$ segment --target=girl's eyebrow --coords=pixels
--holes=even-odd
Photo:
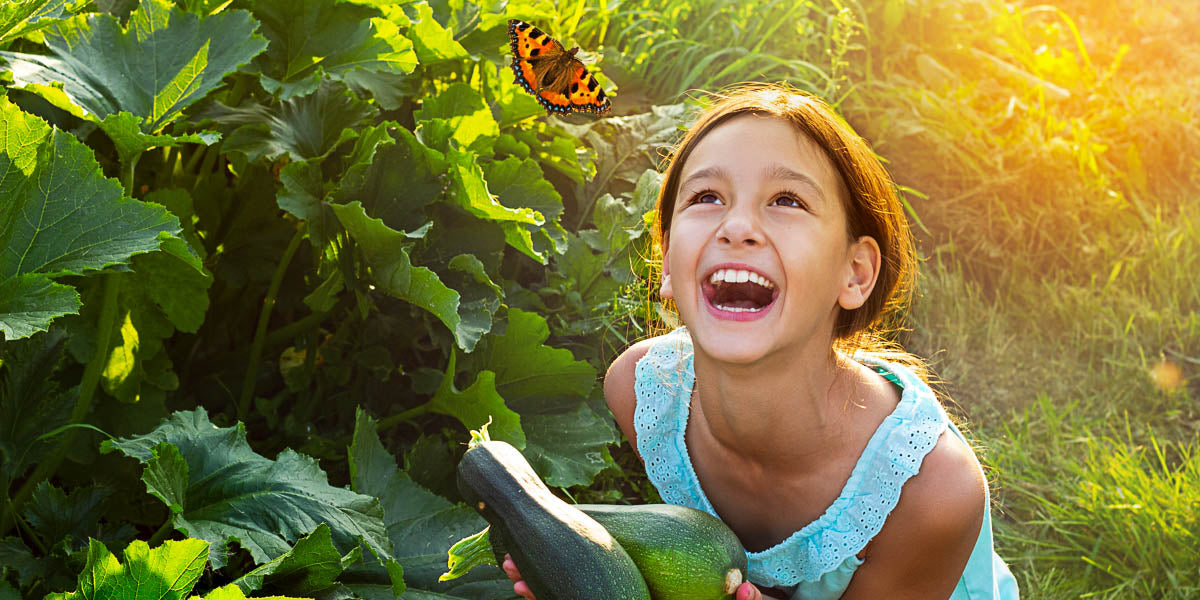
[[[713,179],[730,179],[730,174],[728,170],[721,166],[711,166],[699,170],[688,176],[680,185],[680,189],[684,188],[690,183],[695,180],[712,178]]]
[[[805,174],[794,171],[784,165],[777,163],[773,163],[763,169],[763,174],[765,178],[781,180],[787,180],[796,181],[806,185],[811,188],[822,202],[825,200],[824,192],[820,185],[811,177]]]
[[[795,181],[808,186],[815,192],[821,201],[825,201],[825,194],[820,185],[811,177],[805,174],[797,172],[779,163],[771,163],[763,168],[762,173],[763,177],[767,179]],[[729,171],[723,166],[715,165],[700,169],[687,177],[680,185],[681,190],[694,180],[710,178],[717,179],[732,179]]]

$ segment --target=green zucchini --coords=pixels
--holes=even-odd
[[[677,505],[661,504],[625,506],[618,505],[578,504],[574,506],[600,523],[616,538],[638,566],[654,600],[719,600],[730,598],[747,576],[747,552],[735,534],[719,519],[703,511]]]
[[[642,576],[630,556],[605,528],[586,514],[554,496],[536,474],[518,450],[505,442],[474,440],[462,458],[457,469],[458,486],[463,496],[490,524],[493,543],[500,542],[510,553],[523,578],[538,600],[650,600],[650,593]]]

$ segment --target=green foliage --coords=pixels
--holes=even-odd
[[[53,129],[36,117],[24,113],[6,98],[0,98],[0,114],[4,115],[3,144],[0,154],[0,230],[4,250],[0,257],[0,330],[7,339],[19,339],[44,330],[55,317],[76,312],[80,305],[78,294],[69,286],[52,280],[56,276],[83,274],[110,266],[128,264],[131,255],[156,250],[162,242],[179,232],[178,221],[161,207],[142,203],[123,196],[119,184],[103,177],[89,149],[69,134]]]
[[[196,584],[205,566],[208,544],[200,540],[189,539],[178,541],[169,541],[152,550],[145,542],[135,541],[124,551],[124,565],[102,544],[94,540],[89,543],[86,564],[79,578],[79,586],[76,592],[50,595],[55,600],[73,600],[77,598],[119,598],[133,600],[165,598],[171,600],[183,600]]]
[[[1200,306],[1200,288],[1184,275],[1200,257],[1197,215],[1191,210],[1172,222],[1158,222],[1130,237],[1135,252],[1110,250],[1105,257],[1111,266],[1095,274],[1094,281],[1079,285],[1072,273],[1042,275],[1034,285],[1022,282],[1022,273],[1013,273],[993,299],[947,254],[930,259],[921,281],[924,296],[914,305],[909,349],[936,358],[938,370],[976,431],[984,464],[991,466],[1001,554],[1010,560],[1024,590],[1032,588],[1034,598],[1074,597],[1091,591],[1104,598],[1184,598],[1193,595],[1182,575],[1196,568],[1194,503],[1196,424],[1195,383],[1184,378],[1200,341],[1200,320],[1194,307]]]
[[[285,554],[302,532],[311,531],[322,525],[331,528],[335,542],[343,553],[357,547],[360,539],[377,555],[387,556],[391,549],[385,537],[378,500],[328,485],[325,474],[312,459],[286,449],[273,461],[254,452],[246,442],[244,427],[218,428],[211,423],[203,407],[191,412],[178,412],[151,433],[104,442],[103,451],[117,450],[147,465],[142,478],[148,491],[169,507],[173,527],[187,535],[206,540],[211,543],[211,562],[216,569],[225,565],[227,545],[234,540],[260,564]]]
[[[511,585],[494,565],[442,583],[446,549],[484,524],[459,498],[452,474],[470,431],[491,420],[490,433],[521,448],[544,481],[585,503],[658,501],[636,457],[620,440],[596,382],[614,355],[658,326],[650,234],[663,159],[696,102],[675,105],[692,92],[748,80],[786,81],[831,100],[875,146],[904,190],[926,262],[906,344],[935,363],[981,440],[984,462],[995,468],[1001,555],[1011,557],[1026,596],[1186,597],[1195,572],[1195,387],[1200,343],[1196,195],[1200,133],[1195,92],[1200,59],[1188,37],[1200,22],[1179,3],[1023,3],[872,0],[506,3],[240,0],[18,0],[0,5],[0,598],[134,593],[124,586],[137,577],[173,597],[239,598],[256,594],[350,598],[511,598]],[[614,99],[615,117],[551,117],[511,79],[506,30],[511,16],[535,22],[581,54]],[[1099,426],[1127,408],[1127,432]]]
[[[82,3],[77,0],[13,0],[0,7],[0,48],[14,40],[33,35],[40,30],[69,15],[69,13],[79,9]]]
[[[508,598],[511,594],[511,583],[498,568],[480,569],[472,576],[444,584],[439,578],[445,563],[445,550],[465,535],[482,527],[485,523],[472,508],[451,502],[425,489],[416,483],[403,471],[397,469],[395,461],[380,442],[377,423],[364,413],[359,412],[349,455],[351,486],[356,492],[375,496],[380,499],[388,534],[396,550],[394,557],[403,567],[408,586],[454,598]]]
[[[124,565],[101,543],[90,539],[87,554],[87,561],[79,577],[77,590],[72,592],[47,594],[48,600],[70,600],[90,598],[110,598],[116,600],[181,600],[188,598],[200,600],[200,596],[189,596],[204,571],[208,550],[206,541],[191,539],[168,541],[152,550],[144,541],[134,541],[124,550]],[[202,600],[242,600],[246,598],[239,587],[232,585],[214,590],[205,596]],[[289,600],[283,596],[271,596],[273,600]]]
[[[1034,582],[1044,590],[1052,584],[1060,596],[1087,594],[1105,598],[1151,597],[1186,598],[1196,595],[1195,582],[1180,575],[1194,571],[1200,563],[1196,545],[1200,524],[1196,516],[1200,501],[1194,484],[1197,475],[1196,439],[1187,444],[1161,443],[1153,431],[1135,438],[1128,420],[1118,425],[1119,417],[1105,421],[1086,416],[1079,402],[1059,402],[1042,395],[1032,406],[1015,411],[993,439],[992,460],[1006,494],[1005,507],[1020,525],[1005,523],[997,532],[1001,539],[1021,551],[1012,554],[1026,581]],[[1073,577],[1055,581],[1055,570],[1069,569]]]
[[[357,546],[343,556],[332,543],[330,526],[322,522],[312,533],[297,541],[294,547],[272,560],[261,565],[234,582],[245,594],[264,589],[286,587],[290,593],[300,596],[319,596],[338,586],[336,579],[350,566],[362,558],[362,548]],[[397,592],[404,591],[401,583]]]

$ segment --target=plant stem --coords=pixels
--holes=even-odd
[[[148,545],[152,548],[158,546],[174,529],[172,524],[173,522],[173,516],[169,516],[165,522],[160,527],[152,536],[148,542]]]
[[[4,494],[4,512],[0,517],[0,535],[6,534],[8,529],[14,522],[19,530],[23,528],[29,540],[31,540],[41,554],[46,555],[46,547],[40,538],[20,515],[13,506],[13,501]]]
[[[103,297],[97,329],[97,341],[94,355],[85,368],[79,388],[79,395],[71,417],[71,423],[82,423],[90,411],[93,398],[109,354],[112,331],[118,307],[118,293],[121,281],[117,273],[104,273],[102,277]],[[17,515],[38,484],[54,474],[65,457],[68,449],[78,433],[78,429],[72,429],[63,435],[54,451],[44,460],[40,462],[32,474],[20,488],[10,504],[11,515]],[[7,519],[0,521],[0,535],[5,534],[10,526]]]
[[[431,409],[432,400],[413,408],[385,418],[380,421],[377,427],[378,431],[382,431],[411,420],[416,417],[429,413]]]
[[[184,163],[183,163],[179,173],[187,173],[198,179],[198,175],[195,171],[201,160],[208,151],[208,147],[201,146],[203,147],[197,147]]]
[[[86,366],[79,387],[79,393],[71,418],[71,423],[82,423],[90,411],[95,393],[108,358],[113,328],[116,319],[120,282],[119,273],[102,273],[102,296],[100,312],[97,323],[97,334],[94,354]],[[10,529],[9,516],[17,517],[21,509],[39,483],[54,475],[78,433],[78,429],[71,429],[61,437],[56,447],[47,458],[39,463],[32,474],[23,484],[9,504],[10,514],[0,517],[0,537]],[[125,195],[132,198],[136,167],[142,154],[138,153],[128,157],[120,173]]]
[[[124,188],[125,195],[131,198],[133,197],[136,166],[140,159],[141,153],[138,153],[129,158],[122,172],[122,184]]]
[[[249,361],[243,383],[241,395],[238,406],[238,416],[243,422],[248,418],[254,391],[255,376],[257,372],[266,340],[266,331],[281,283],[287,269],[304,236],[305,229],[303,226],[298,229],[288,245],[272,278],[266,295],[264,299],[251,349]]]
[[[276,346],[284,341],[292,338],[302,332],[309,331],[313,332],[314,336],[318,326],[331,313],[327,312],[315,312],[299,320],[282,327],[270,333],[266,338],[265,347],[271,347]]]
[[[237,77],[233,86],[226,98],[226,104],[231,107],[236,107],[241,101],[247,90],[248,77]]]

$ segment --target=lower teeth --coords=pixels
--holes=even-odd
[[[731,307],[720,305],[715,306],[720,310],[730,312],[758,312],[762,311],[766,307],[752,308]]]

